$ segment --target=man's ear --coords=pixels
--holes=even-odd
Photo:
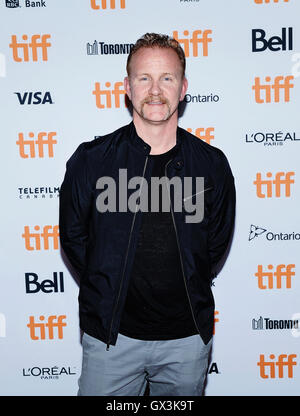
[[[180,101],[183,101],[184,98],[188,87],[188,82],[186,78],[187,77],[184,77],[182,83],[182,87],[180,97]]]
[[[127,75],[124,79],[124,88],[126,93],[130,100],[131,100],[131,92],[129,78]]]

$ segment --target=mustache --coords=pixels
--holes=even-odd
[[[165,98],[162,96],[149,96],[147,97],[143,100],[141,104],[143,105],[144,104],[151,102],[161,102],[161,103],[169,105],[169,101]]]

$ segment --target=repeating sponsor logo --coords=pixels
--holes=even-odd
[[[6,7],[9,8],[16,8],[20,7],[19,2],[19,0],[6,0],[5,3]]]
[[[213,333],[214,336],[215,332],[216,323],[219,322],[219,316],[218,318],[219,314],[219,311],[215,310],[214,315],[214,322]]]
[[[266,38],[266,32],[262,29],[252,29],[252,52],[262,52],[268,49],[273,52],[280,51],[293,50],[293,27],[283,28],[282,27],[281,36],[271,36],[268,41]]]
[[[39,292],[48,293],[53,293],[64,292],[64,279],[63,272],[53,272],[53,276],[52,280],[50,279],[39,280],[38,274],[31,272],[25,272],[25,290],[27,294],[34,294]]]
[[[281,146],[287,143],[293,143],[300,140],[298,133],[294,132],[287,132],[279,131],[277,132],[263,132],[247,133],[245,136],[245,142],[248,143],[262,144],[265,147],[272,148],[276,147]]]
[[[299,338],[300,336],[300,328],[298,325],[298,328],[293,327],[291,330],[291,335],[296,338]],[[299,312],[292,314],[292,320],[296,320],[300,321],[300,314]]]
[[[300,233],[298,232],[294,232],[286,233],[282,232],[274,233],[263,228],[259,226],[251,224],[248,239],[249,241],[253,240],[262,235],[264,235],[267,241],[299,241],[300,239]]]
[[[0,313],[0,338],[5,338],[6,336],[6,318],[4,314],[2,313]]]
[[[24,133],[20,132],[18,135],[18,139],[16,143],[19,148],[19,153],[20,157],[25,159],[30,158],[44,158],[45,156],[44,148],[46,148],[49,159],[54,157],[54,146],[58,142],[53,138],[58,134],[55,132],[37,132],[37,137],[35,140],[35,133],[31,132],[28,133],[29,140],[24,138]]]
[[[29,323],[26,325],[29,329],[30,338],[33,340],[44,340],[63,339],[63,328],[67,326],[66,321],[65,323],[66,315],[50,315],[46,322],[45,317],[46,316],[40,315],[37,322],[34,316],[29,316]]]
[[[25,377],[36,377],[41,379],[42,380],[57,380],[61,378],[61,377],[65,377],[72,376],[77,374],[77,370],[76,367],[66,366],[61,366],[43,367],[36,366],[28,368],[23,368],[22,371],[22,376]]]
[[[22,41],[17,41],[17,36],[12,34],[11,38],[11,42],[9,46],[12,50],[13,57],[14,61],[19,62],[30,62],[28,61],[36,62],[40,60],[44,61],[48,61],[48,48],[51,47],[51,43],[47,41],[51,38],[51,34],[42,34],[44,35],[35,34],[29,39],[28,35],[22,35]]]
[[[295,264],[280,264],[275,266],[269,263],[266,270],[263,265],[258,265],[257,270],[254,276],[257,277],[258,288],[263,290],[268,289],[282,289],[282,287],[287,289],[291,289],[292,285],[292,277],[295,276]],[[284,284],[281,284],[283,280]]]
[[[269,179],[262,179],[262,175],[259,171],[256,175],[256,180],[252,182],[256,187],[256,194],[258,198],[270,198],[274,197],[279,198],[283,196],[286,197],[291,197],[291,185],[295,183],[294,179],[291,178],[295,176],[295,172],[289,171],[291,172],[277,172],[273,179],[273,175],[271,172],[267,172],[265,176]]]
[[[284,102],[290,102],[290,90],[295,86],[290,82],[295,78],[292,75],[284,76],[279,75],[274,78],[273,84],[270,76],[265,76],[265,84],[261,83],[260,77],[255,77],[254,84],[251,88],[254,90],[255,100],[256,103],[268,103],[275,102],[273,103]],[[282,94],[280,93],[282,90]]]
[[[297,319],[276,319],[264,318],[261,316],[257,319],[253,318],[252,321],[252,329],[255,330],[275,330],[298,329],[299,327],[299,320]]]
[[[38,1],[24,0],[24,4],[26,8],[37,8],[46,7],[46,3],[45,0]],[[6,7],[9,8],[16,8],[21,7],[20,4],[19,0],[6,0]]]
[[[57,198],[59,197],[60,187],[51,186],[37,187],[31,186],[29,187],[18,187],[18,198],[22,200],[29,200],[46,199],[48,200],[53,198]]]
[[[103,9],[107,9],[107,8],[111,9],[115,9],[117,3],[117,7],[118,7],[121,9],[125,9],[125,0],[91,0],[91,8],[95,10]]]
[[[183,30],[183,36],[179,36],[177,29],[173,31],[173,36],[182,46],[184,50],[186,58],[190,57],[191,52],[193,57],[197,57],[201,54],[204,58],[208,56],[208,44],[212,42],[212,37],[208,36],[212,34],[212,30],[207,29],[205,30],[196,30],[191,33],[187,30]],[[190,51],[190,45],[192,46]]]
[[[131,50],[134,45],[131,43],[119,43],[111,44],[103,42],[98,42],[96,39],[92,44],[88,43],[87,42],[86,47],[87,55],[110,55],[129,54]]]
[[[211,93],[208,95],[202,95],[198,94],[196,95],[192,95],[188,93],[189,94],[186,94],[184,98],[184,102],[189,103],[213,103],[218,102],[220,98],[219,95]]]
[[[124,89],[124,85],[123,82],[115,82],[112,90],[110,82],[105,82],[106,89],[102,89],[100,82],[95,82],[95,88],[92,92],[93,95],[95,95],[96,104],[97,108],[101,109],[108,108],[120,108],[121,102],[120,96],[123,95],[124,99],[125,100],[121,100],[126,108],[126,103],[125,99],[126,93]],[[114,99],[111,99],[113,95]]]
[[[53,101],[51,95],[49,91],[47,91],[44,93],[40,91],[32,92],[33,91],[29,91],[27,92],[17,92],[13,93],[16,94],[18,101],[20,105],[28,105],[49,104],[53,104]]]
[[[43,232],[38,232],[42,229],[37,224],[34,228],[34,232],[30,231],[30,226],[24,226],[24,232],[21,237],[24,238],[25,246],[26,250],[30,251],[49,250],[50,248],[49,240],[53,241],[52,242],[52,248],[57,251],[59,247],[59,226],[57,225],[54,226],[50,225],[46,225],[42,228]]]
[[[187,128],[187,131],[195,135],[195,136],[209,144],[211,143],[211,139],[212,140],[215,138],[214,133],[214,127],[210,127],[204,128],[200,127],[202,128],[196,128],[194,132],[192,128]]]
[[[268,360],[266,359],[264,354],[260,354],[259,362],[258,360],[257,364],[259,367],[260,372],[259,373],[261,378],[265,379],[272,378],[270,379],[279,378],[293,378],[293,367],[297,365],[296,359],[298,354],[280,354],[276,360],[275,354],[270,354]]]
[[[257,4],[261,4],[265,3],[263,4],[274,3],[287,3],[290,1],[288,0],[255,0],[253,1]]]

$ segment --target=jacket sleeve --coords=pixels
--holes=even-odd
[[[218,162],[218,166],[215,166],[216,178],[214,187],[214,191],[209,220],[208,241],[208,247],[212,273],[212,278],[216,277],[219,269],[223,264],[226,258],[225,257],[233,232],[235,217],[235,210],[236,198],[234,180],[229,164],[224,154],[221,152],[221,158]]]
[[[86,153],[84,147],[84,143],[82,143],[67,162],[66,167],[66,171],[60,191],[59,218],[60,240],[62,248],[71,264],[81,278],[86,266],[86,254],[88,238],[88,231],[89,229],[88,222],[91,204],[91,197],[92,191],[88,182],[88,178],[86,158]]]

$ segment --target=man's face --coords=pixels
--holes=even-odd
[[[180,61],[175,51],[168,48],[163,48],[156,47],[152,48],[141,48],[133,55],[130,64],[130,76],[125,78],[124,82],[125,90],[133,105],[134,116],[141,118],[145,122],[153,124],[161,124],[173,117],[177,117],[177,110],[179,102],[184,98],[187,88],[187,81],[185,77],[182,77],[182,69]]]

